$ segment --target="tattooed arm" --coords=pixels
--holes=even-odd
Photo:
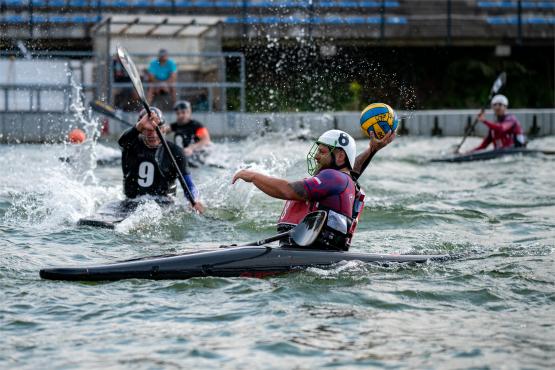
[[[307,199],[307,193],[302,181],[293,182],[291,183],[286,180],[268,176],[249,170],[240,170],[233,177],[232,183],[235,183],[238,179],[242,179],[243,181],[252,183],[263,192],[272,197],[285,200],[296,200],[301,201]]]

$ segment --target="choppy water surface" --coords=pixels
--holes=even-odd
[[[133,280],[110,283],[77,283],[42,281],[37,274],[40,267],[98,263],[143,256],[193,250],[231,242],[245,242],[271,235],[283,202],[265,196],[247,184],[229,185],[234,170],[247,165],[270,174],[295,179],[304,175],[308,143],[269,136],[242,142],[218,144],[213,158],[229,168],[207,168],[193,172],[209,209],[207,218],[191,214],[185,202],[168,214],[154,204],[147,204],[114,231],[75,227],[75,222],[108,201],[122,197],[121,172],[118,166],[92,168],[90,157],[83,153],[84,162],[71,167],[57,160],[74,149],[56,145],[0,146],[1,163],[0,170],[0,368],[159,368],[268,369],[365,368],[553,368],[555,364],[555,257],[555,157],[518,157],[462,164],[430,164],[425,161],[450,149],[460,139],[399,138],[375,158],[361,182],[367,193],[367,204],[352,250],[391,253],[454,253],[462,257],[455,261],[417,266],[379,267],[356,263],[342,264],[330,270],[312,269],[300,273],[265,279],[231,278],[201,278],[182,281],[155,281]],[[555,138],[543,138],[532,143],[531,147],[554,148]]]

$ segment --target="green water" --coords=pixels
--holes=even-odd
[[[93,213],[102,203],[122,197],[121,172],[119,166],[92,168],[89,158],[76,167],[57,160],[72,150],[61,146],[0,146],[0,249],[0,369],[64,368],[200,369],[439,368],[547,369],[555,367],[555,256],[555,157],[518,157],[463,164],[427,164],[460,140],[400,137],[375,158],[361,182],[367,194],[367,203],[352,250],[385,253],[453,253],[461,257],[454,261],[413,266],[374,266],[351,262],[327,270],[314,268],[303,272],[265,279],[233,278],[200,278],[182,281],[129,280],[111,283],[77,283],[42,281],[37,274],[41,267],[101,263],[127,258],[200,249],[225,243],[255,240],[272,234],[283,202],[268,198],[247,184],[229,185],[234,170],[247,165],[272,175],[296,179],[305,175],[305,156],[310,143],[269,136],[242,142],[217,144],[213,158],[228,168],[195,170],[194,175],[209,210],[206,218],[192,214],[185,201],[169,214],[149,202],[114,231],[75,227],[76,220]],[[531,147],[554,148],[555,137],[534,141]]]

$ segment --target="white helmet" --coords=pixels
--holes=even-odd
[[[340,148],[345,151],[350,169],[353,169],[355,161],[356,155],[356,144],[354,138],[346,132],[339,130],[330,130],[323,133],[318,139],[316,143],[319,144],[323,144],[335,148]]]
[[[508,107],[508,98],[505,96],[501,94],[498,94],[493,97],[491,101],[491,105],[498,104],[498,103],[505,106],[506,107]]]
[[[164,125],[165,124],[165,120],[164,116],[162,112],[159,108],[150,106],[150,110],[152,114],[153,113],[157,115],[160,121],[160,125]],[[140,112],[139,115],[138,120],[139,120],[147,113],[146,109],[143,108]]]

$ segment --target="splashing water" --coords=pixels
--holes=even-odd
[[[132,230],[136,232],[142,228],[145,229],[149,229],[149,227],[156,226],[161,220],[164,214],[164,209],[153,200],[151,200],[140,204],[134,212],[131,215],[116,226],[116,231],[127,235]]]
[[[45,228],[71,225],[86,214],[91,214],[99,203],[121,195],[120,187],[99,186],[95,173],[97,162],[96,150],[99,133],[99,122],[93,118],[90,109],[85,108],[82,87],[69,75],[72,87],[70,99],[70,110],[73,114],[73,118],[67,119],[68,131],[76,127],[83,128],[87,139],[81,144],[70,144],[65,141],[62,145],[44,144],[38,151],[36,146],[28,145],[17,147],[5,147],[3,158],[6,164],[2,169],[3,175],[8,180],[4,189],[0,194],[9,198],[11,205],[2,217],[11,225],[23,224],[31,228]],[[31,166],[21,166],[22,158],[24,162],[32,164]]]
[[[97,141],[100,135],[100,123],[92,116],[91,107],[87,108],[84,103],[84,96],[82,92],[82,87],[74,79],[70,72],[68,71],[72,88],[70,110],[73,114],[73,121],[69,122],[69,126],[68,130],[74,129],[74,122],[76,122],[75,126],[84,130],[87,139],[82,143],[78,144],[72,144],[65,142],[65,149],[70,160],[70,165],[75,171],[81,182],[85,184],[87,183],[96,184],[96,179],[94,173],[97,163],[97,154],[96,156]]]

